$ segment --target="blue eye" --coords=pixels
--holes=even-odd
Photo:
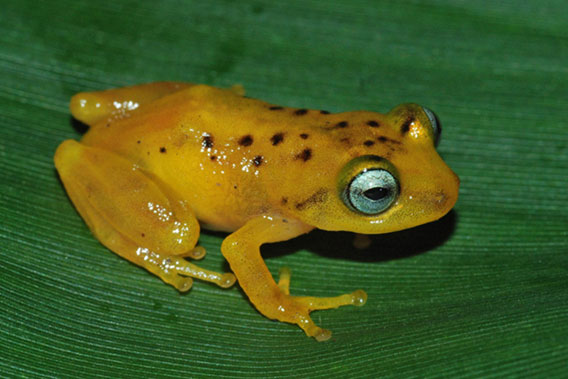
[[[441,137],[442,127],[440,122],[438,118],[434,112],[429,109],[425,107],[421,107],[428,118],[432,127],[434,134],[434,138],[435,138],[434,142],[435,146],[438,146]]]
[[[345,198],[344,202],[351,208],[362,213],[370,215],[375,215],[384,211],[390,207],[398,195],[398,182],[394,176],[388,171],[384,169],[365,169],[355,176],[346,189]]]

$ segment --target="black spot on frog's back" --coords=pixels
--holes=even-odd
[[[250,134],[244,136],[239,139],[238,144],[241,146],[249,146],[253,144],[253,138]]]
[[[275,133],[270,139],[271,142],[274,147],[284,141],[284,133]]]
[[[312,158],[312,151],[310,148],[306,148],[301,152],[297,154],[296,153],[295,159],[304,161],[305,162]]]

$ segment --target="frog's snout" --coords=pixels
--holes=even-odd
[[[446,214],[453,208],[457,201],[459,192],[460,180],[458,176],[452,171],[450,175],[444,182],[445,184],[442,190],[439,191],[434,197],[434,203],[436,207],[440,210],[442,214]]]

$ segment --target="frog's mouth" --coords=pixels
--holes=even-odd
[[[401,191],[397,199],[391,207],[383,213],[377,216],[367,216],[365,224],[353,225],[350,231],[365,234],[380,234],[394,232],[414,227],[435,221],[441,218],[445,215],[453,208],[457,201],[459,188],[459,178],[452,171],[448,169],[449,175],[437,178],[437,180],[430,182],[427,188],[418,185],[417,190],[413,191],[401,186]]]

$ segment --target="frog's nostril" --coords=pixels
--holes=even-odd
[[[438,191],[434,196],[433,198],[434,202],[438,208],[444,208],[446,201],[447,203],[448,198],[447,194],[443,191]]]
[[[457,186],[454,188],[447,188],[443,190],[438,191],[434,197],[434,203],[437,208],[445,213],[449,212],[453,207],[457,201],[458,193],[458,188]]]
[[[454,205],[456,200],[456,196],[452,196],[452,193],[447,191],[440,191],[435,194],[433,201],[435,206],[440,212],[447,213]]]

